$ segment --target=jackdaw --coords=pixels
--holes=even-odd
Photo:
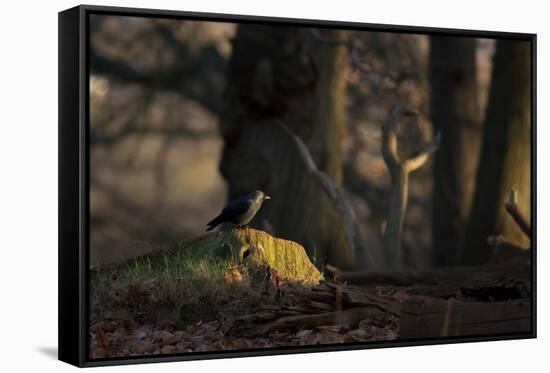
[[[208,228],[205,231],[209,231],[221,224],[227,222],[231,222],[240,227],[245,226],[251,221],[259,210],[265,200],[272,199],[266,194],[258,189],[229,203],[222,211],[219,215],[207,224]]]

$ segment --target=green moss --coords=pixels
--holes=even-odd
[[[215,319],[220,312],[238,315],[247,314],[262,292],[263,284],[254,275],[268,267],[276,271],[280,279],[302,281],[308,284],[316,284],[322,279],[322,275],[309,260],[303,247],[295,242],[276,238],[260,230],[235,228],[206,234],[195,239],[175,244],[169,248],[128,260],[118,265],[94,269],[91,273],[91,308],[93,320],[125,316],[144,324],[161,325],[167,320],[181,326],[191,321]]]
[[[195,256],[202,256],[215,257],[223,259],[230,259],[237,264],[246,264],[253,267],[268,266],[275,270],[281,278],[288,280],[304,281],[308,283],[316,284],[323,278],[321,274],[309,259],[304,248],[296,242],[274,237],[265,232],[250,228],[234,228],[207,234],[193,240],[177,244],[171,249],[177,252],[183,251]]]

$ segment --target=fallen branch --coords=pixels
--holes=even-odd
[[[338,283],[326,282],[321,283],[317,286],[339,287],[345,306],[351,304],[356,307],[365,305],[374,300],[376,307],[383,306],[386,299],[377,297],[373,293],[372,286],[399,287],[408,294],[420,294],[438,298],[456,297],[459,293],[472,291],[489,293],[492,298],[508,297],[512,299],[529,296],[531,289],[530,281],[531,265],[521,258],[516,257],[511,260],[504,260],[498,263],[493,263],[482,266],[471,266],[440,268],[422,271],[344,271],[327,264],[326,272],[333,274],[337,281],[345,281],[347,285],[338,285]],[[392,308],[383,308],[390,313]]]
[[[394,318],[402,317],[405,307],[409,317],[417,317],[413,301],[403,305],[403,301],[411,298],[430,299],[431,304],[438,301],[432,297],[444,298],[440,304],[444,304],[446,299],[455,298],[458,304],[462,302],[500,302],[521,300],[523,305],[531,295],[531,287],[529,279],[530,267],[520,268],[517,263],[510,263],[510,267],[503,263],[498,265],[470,267],[438,268],[425,273],[381,272],[384,276],[382,283],[387,284],[388,277],[402,282],[398,285],[412,284],[402,288],[379,286],[374,287],[370,277],[366,277],[369,286],[358,286],[330,280],[326,280],[312,287],[305,287],[293,282],[281,282],[278,286],[277,298],[264,298],[250,314],[237,318],[230,328],[230,334],[252,337],[265,336],[276,330],[283,332],[295,329],[306,329],[327,326],[355,328],[359,321],[375,316]],[[339,270],[329,265],[329,270],[338,274],[340,279],[347,276],[351,273]],[[440,318],[441,312],[435,309],[437,322],[443,325],[445,318]],[[432,317],[419,307],[420,317]],[[454,325],[455,319],[453,314],[449,325]],[[507,267],[513,270],[509,274]],[[440,331],[443,326],[437,326]],[[367,272],[370,276],[373,272]]]
[[[306,287],[293,283],[279,283],[279,290],[277,299],[265,299],[259,303],[252,313],[238,318],[231,328],[231,333],[246,336],[256,336],[265,335],[276,329],[287,329],[295,327],[302,329],[310,327],[327,326],[335,326],[355,328],[359,321],[373,315],[385,314],[399,317],[401,310],[401,305],[397,300],[378,295],[372,288],[365,288],[348,285],[328,280],[311,287]]]
[[[255,325],[245,330],[241,330],[244,335],[249,337],[265,335],[277,329],[281,330],[296,327],[302,329],[323,326],[337,325],[352,329],[357,327],[360,321],[373,316],[384,313],[385,312],[377,308],[365,307],[360,308],[354,308],[342,311],[329,312],[325,313],[293,316],[289,316],[281,318],[269,323],[260,326]]]
[[[325,270],[333,275],[335,280],[343,281],[358,285],[379,285],[410,286],[418,284],[437,284],[437,282],[432,274],[411,270],[409,271],[395,271],[391,270],[387,271],[343,271],[327,263]]]

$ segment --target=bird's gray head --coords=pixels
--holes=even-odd
[[[250,193],[250,198],[257,202],[263,203],[266,199],[267,200],[272,198],[263,192],[264,191],[257,190]]]

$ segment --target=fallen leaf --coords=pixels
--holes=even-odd
[[[295,336],[296,338],[301,339],[305,337],[310,335],[313,331],[311,330],[302,330],[298,332],[297,332]]]
[[[165,354],[172,354],[176,352],[177,350],[175,346],[170,345],[166,345],[161,348],[160,353]]]

